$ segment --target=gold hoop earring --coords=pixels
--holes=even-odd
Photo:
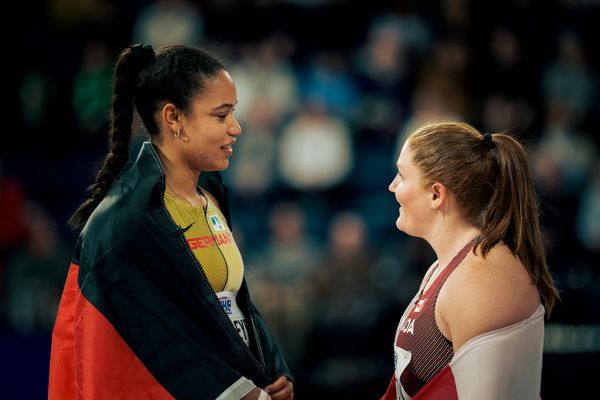
[[[175,139],[180,139],[181,137],[181,128],[180,128],[176,131],[178,132],[175,132],[173,136],[174,136]]]

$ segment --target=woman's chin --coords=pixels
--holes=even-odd
[[[229,162],[226,158],[224,161],[215,162],[210,164],[211,165],[206,165],[200,170],[205,171],[222,171],[226,169],[229,165]]]
[[[397,219],[396,224],[397,229],[403,232],[404,232],[403,225],[402,217],[401,216]]]

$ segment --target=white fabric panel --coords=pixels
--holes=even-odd
[[[247,394],[256,387],[252,381],[247,379],[248,378],[241,377],[222,393],[216,400],[239,400]]]
[[[544,308],[541,304],[529,318],[518,323],[483,334],[468,341],[457,351],[450,363],[451,368],[455,381],[459,399],[464,400],[480,399],[493,400],[525,400],[540,399],[544,328]]]

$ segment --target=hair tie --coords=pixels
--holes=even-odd
[[[139,43],[129,46],[131,53],[135,58],[144,59],[144,60],[153,58],[154,56],[154,50],[151,45],[143,45],[142,43]]]
[[[483,136],[483,140],[487,151],[490,151],[496,148],[496,146],[490,133],[485,133]]]

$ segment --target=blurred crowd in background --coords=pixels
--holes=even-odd
[[[235,113],[243,129],[224,177],[231,191],[234,235],[244,257],[247,278],[253,298],[278,339],[296,378],[298,399],[340,398],[372,400],[383,393],[393,370],[392,342],[397,322],[435,255],[424,241],[408,237],[394,228],[399,206],[387,188],[395,174],[395,161],[406,135],[425,122],[452,119],[467,121],[483,132],[510,132],[528,146],[540,201],[549,264],[562,298],[547,324],[542,397],[573,395],[593,385],[591,369],[600,361],[600,51],[600,0],[588,0],[479,2],[474,0],[375,1],[341,0],[130,0],[49,0],[38,2],[3,2],[3,21],[16,23],[5,35],[2,83],[5,117],[0,143],[0,351],[2,355],[2,393],[42,399],[46,394],[50,335],[77,234],[65,222],[85,196],[106,151],[113,61],[123,47],[138,42],[151,45],[184,44],[203,47],[223,60],[236,83],[239,98]],[[139,123],[131,148],[132,158],[146,138]]]

